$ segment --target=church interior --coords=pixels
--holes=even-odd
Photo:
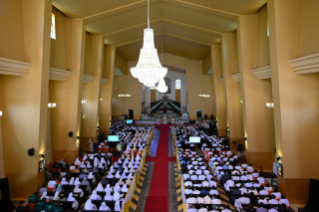
[[[319,1],[315,0],[0,0],[0,212],[52,211],[191,212],[319,212],[319,154],[319,26]]]

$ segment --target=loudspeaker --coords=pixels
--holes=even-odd
[[[129,110],[129,119],[132,119],[133,121],[134,117],[134,110]]]
[[[70,138],[73,137],[73,132],[71,131],[70,130],[69,135]]]
[[[28,148],[28,154],[29,156],[33,156],[34,154],[34,148],[30,148],[29,150]]]
[[[197,110],[197,118],[201,118],[202,116],[202,111],[201,110]]]

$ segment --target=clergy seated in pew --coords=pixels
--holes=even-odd
[[[113,204],[109,203],[105,201],[103,202],[99,205],[97,203],[97,206],[95,201],[94,203],[90,200],[88,200],[85,205],[83,210],[80,211],[84,212],[88,212],[105,211],[113,212],[115,211],[119,211],[121,210],[120,205],[123,202],[117,201]]]
[[[275,205],[271,204],[265,204],[261,203],[259,204],[242,204],[243,210],[248,211],[250,207],[250,206],[254,206],[252,207],[257,211],[255,212],[260,211],[264,211],[268,212],[271,209],[277,210],[278,212],[283,210],[281,210],[280,209],[286,209],[287,212],[289,212],[288,208],[290,208],[284,204],[279,204]],[[259,208],[264,208],[267,210],[256,210]],[[286,211],[284,210],[282,211]]]
[[[210,211],[227,212],[231,212],[233,211],[229,210],[229,205],[225,205],[221,204],[220,205],[216,204],[212,205],[213,204],[207,205],[209,204],[189,204],[188,207],[187,212],[206,212]]]

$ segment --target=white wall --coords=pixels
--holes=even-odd
[[[167,77],[171,79],[171,93],[166,95],[168,96],[168,98],[174,101],[175,101],[175,82],[177,79],[181,80],[181,110],[184,106],[186,109],[187,104],[186,99],[186,91],[187,87],[186,74],[168,70],[168,72],[166,76]],[[150,107],[151,99],[151,94],[150,89],[146,87],[145,90],[145,98],[146,106],[149,107]],[[163,98],[164,94],[162,94],[156,90],[156,101],[157,101]]]

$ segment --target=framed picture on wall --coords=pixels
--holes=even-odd
[[[45,170],[45,160],[43,157],[39,162],[39,173],[40,173]]]

